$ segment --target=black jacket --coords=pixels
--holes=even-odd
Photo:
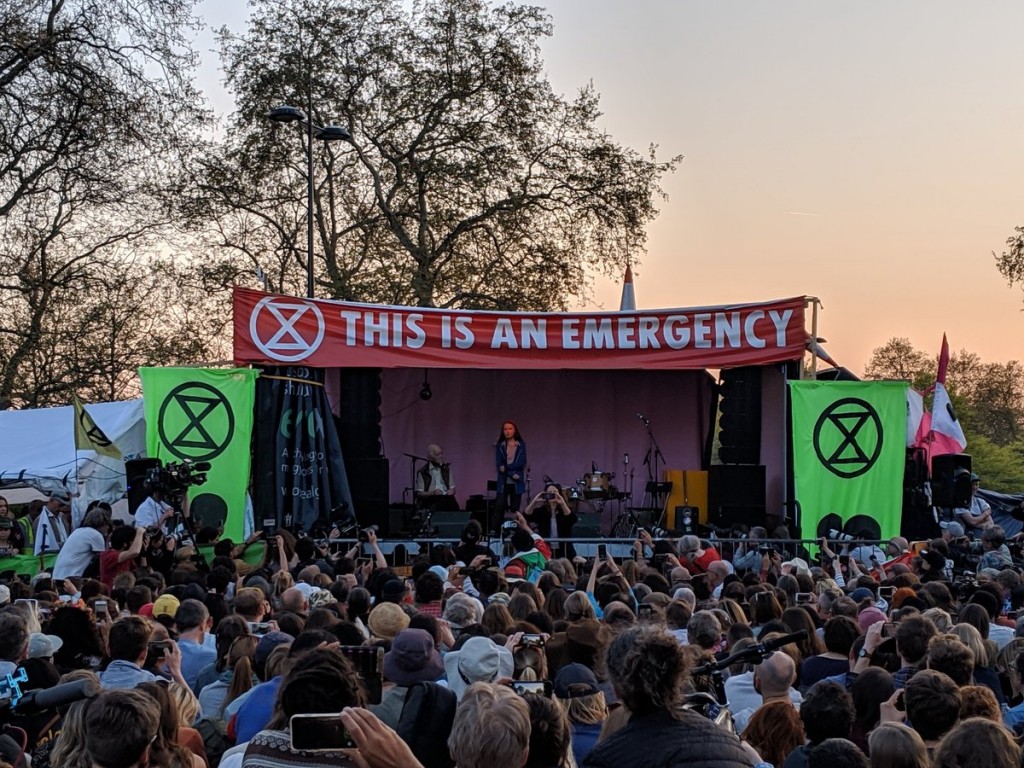
[[[690,712],[683,713],[677,718],[665,712],[643,717],[633,717],[627,725],[593,749],[584,761],[583,768],[704,768],[749,768],[755,764],[736,736],[697,714]]]

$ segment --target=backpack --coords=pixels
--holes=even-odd
[[[234,742],[229,738],[227,731],[227,723],[221,718],[203,718],[195,726],[203,741],[209,768],[217,768],[224,753],[229,749],[234,746]]]
[[[409,687],[396,731],[409,747],[424,768],[449,768],[453,765],[447,744],[447,740],[452,728],[457,702],[457,696],[446,687],[430,682],[420,682]]]

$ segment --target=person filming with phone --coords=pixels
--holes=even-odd
[[[558,484],[549,481],[543,491],[537,494],[530,502],[526,508],[524,515],[530,525],[551,547],[558,557],[575,557],[575,551],[570,543],[563,540],[572,538],[574,527],[578,520],[577,514],[571,510],[562,493]]]

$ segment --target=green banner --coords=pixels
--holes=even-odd
[[[801,509],[802,534],[813,538],[820,521],[829,514],[835,513],[845,522],[856,515],[866,515],[878,521],[883,539],[900,534],[906,435],[906,384],[901,382],[840,382],[790,381],[795,494]]]
[[[259,374],[256,370],[244,369],[142,368],[138,371],[142,380],[149,457],[161,459],[165,464],[186,461],[211,463],[206,483],[192,487],[189,492],[189,502],[197,527],[224,523],[224,536],[239,542],[243,535],[245,497],[249,482],[255,382]]]

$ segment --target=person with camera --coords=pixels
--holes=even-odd
[[[574,527],[578,520],[577,514],[571,510],[562,494],[560,486],[552,482],[546,485],[545,489],[534,497],[527,506],[524,515],[528,522],[541,537],[545,539],[558,556],[571,558],[575,556],[575,551],[570,543],[562,541],[572,537]]]
[[[759,551],[760,542],[768,536],[765,528],[761,526],[753,526],[744,539],[739,542],[735,548],[732,563],[736,572],[752,571],[756,573],[760,570],[763,553]]]
[[[139,505],[135,512],[135,526],[142,529],[153,527],[164,529],[168,520],[174,516],[174,508],[164,500],[165,496],[164,488],[159,485],[152,485],[149,496]]]
[[[104,690],[133,688],[140,683],[157,681],[159,677],[143,669],[151,650],[160,652],[162,656],[161,666],[171,679],[188,688],[181,671],[182,656],[177,644],[171,640],[164,640],[151,643],[153,631],[149,622],[141,617],[131,616],[116,620],[110,627],[107,642],[110,661],[106,669],[99,674],[100,685]]]
[[[132,572],[138,565],[137,561],[147,543],[146,539],[147,535],[146,529],[120,525],[110,533],[110,547],[99,555],[99,580],[112,589],[114,580],[119,574]]]

